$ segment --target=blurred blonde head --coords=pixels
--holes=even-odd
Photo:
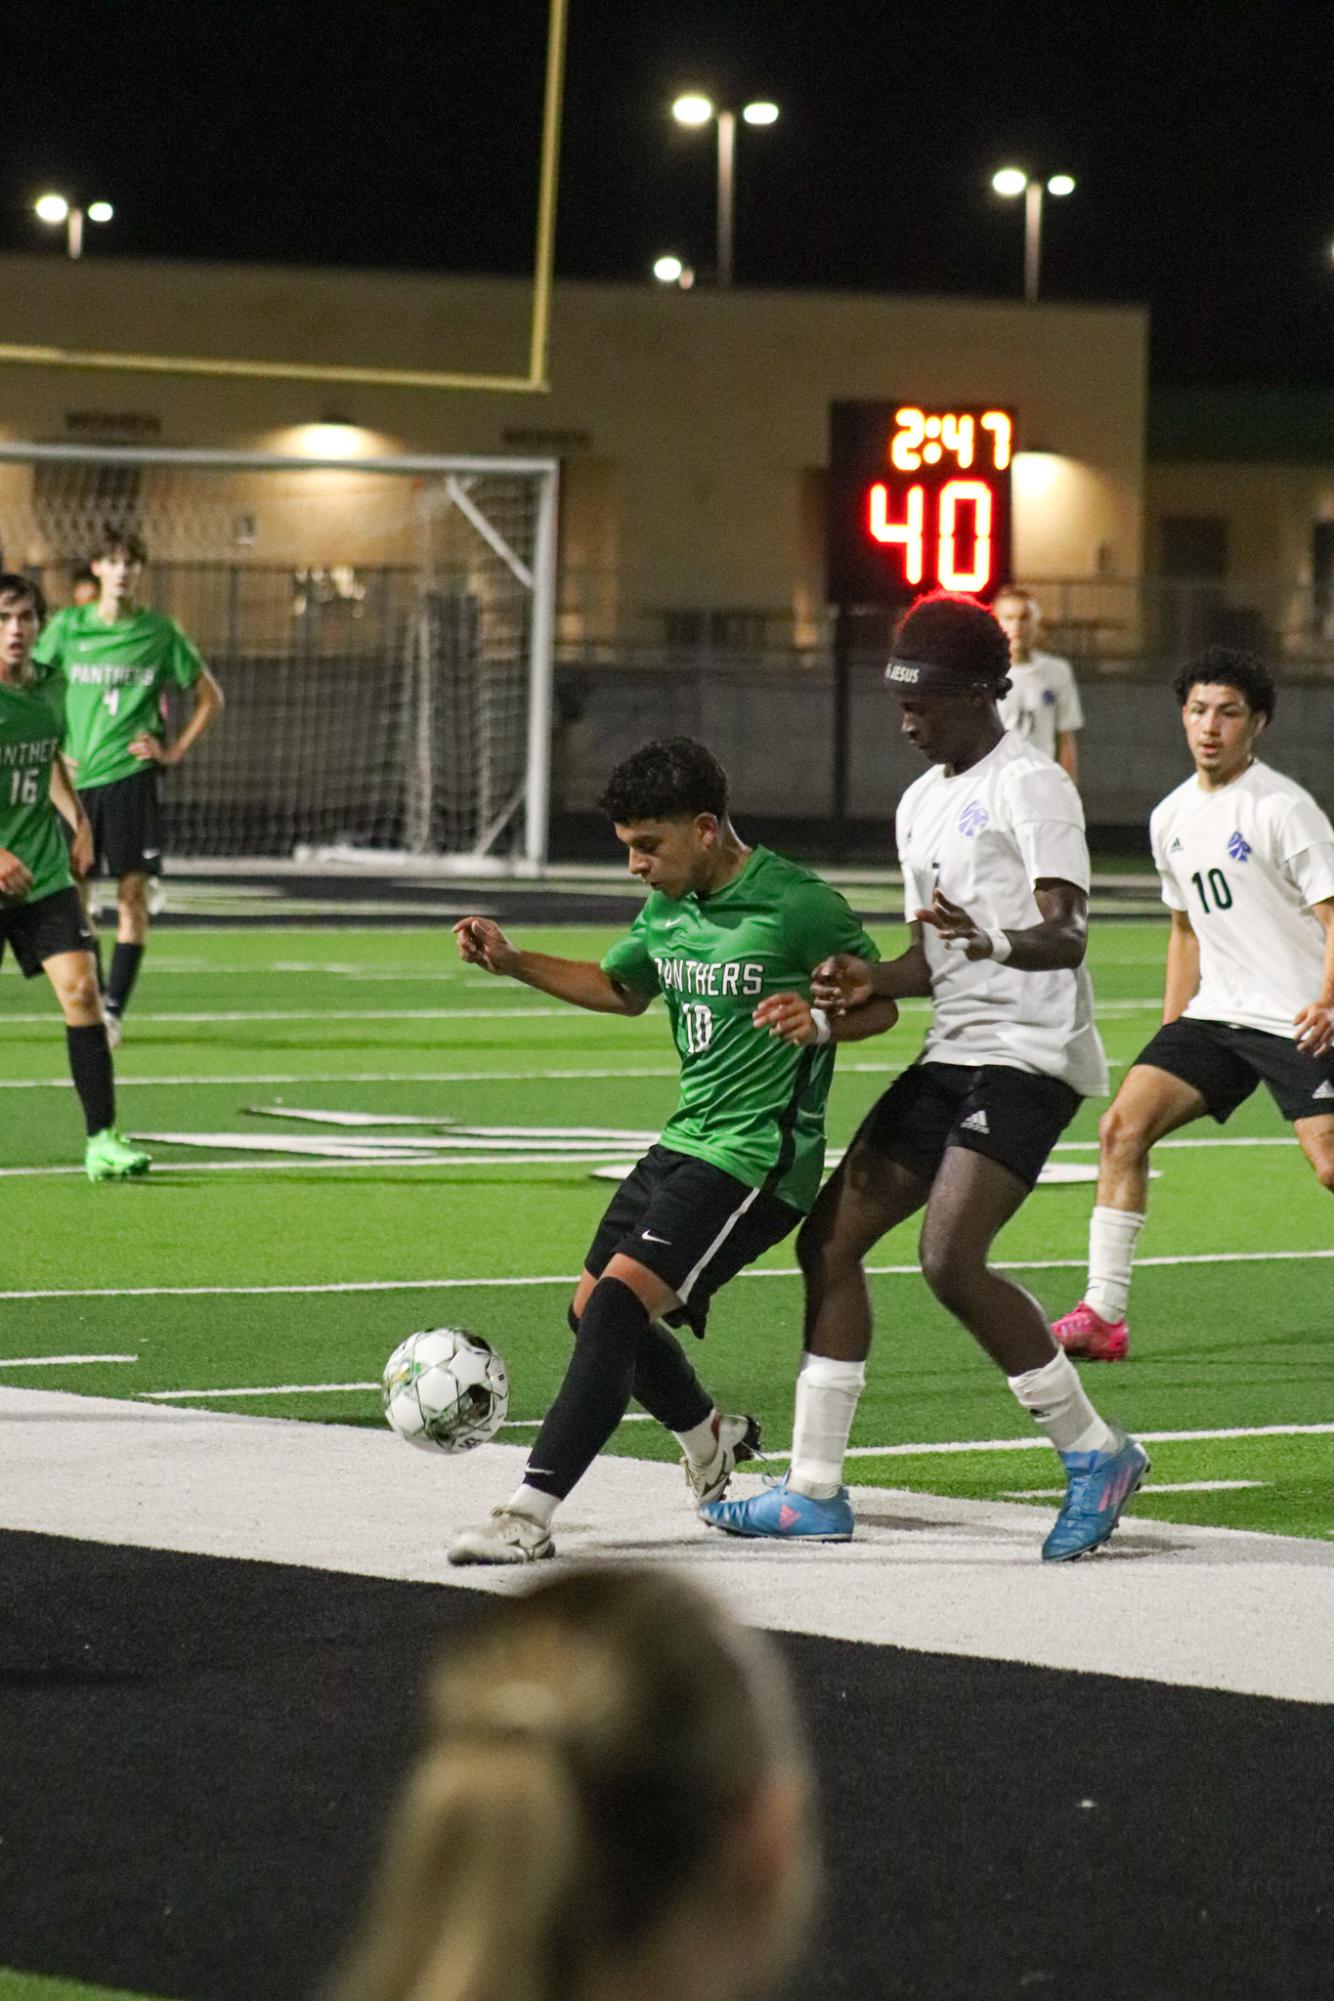
[[[428,1741],[409,1779],[361,1937],[332,2001],[718,2001],[758,1992],[788,1965],[805,1932],[816,1878],[809,1788],[783,1672],[768,1642],[735,1626],[710,1598],[668,1573],[613,1569],[568,1574],[522,1597],[493,1602],[472,1637],[452,1649],[431,1687]]]

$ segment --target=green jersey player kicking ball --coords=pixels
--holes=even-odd
[[[65,681],[58,669],[35,665],[32,655],[46,607],[38,587],[22,575],[0,572],[0,959],[9,943],[26,978],[46,973],[64,1015],[71,1074],[83,1107],[88,1135],[84,1165],[91,1180],[124,1179],[144,1173],[150,1157],[128,1145],[115,1130],[112,1065],[90,936],[70,869],[71,854],[59,825],[62,816],[73,830],[72,856],[75,867],[85,871],[92,858],[92,835],[58,750],[64,725]]]
[[[554,1513],[610,1439],[633,1398],[679,1439],[692,1492],[700,1503],[721,1498],[737,1460],[752,1456],[759,1441],[754,1418],[722,1414],[699,1382],[668,1322],[703,1333],[709,1302],[720,1287],[793,1229],[816,1198],[823,1166],[825,1111],[833,1070],[833,1044],[881,1033],[897,1018],[892,1000],[876,1001],[833,1022],[809,1001],[811,970],[839,951],[874,961],[876,950],[840,894],[816,876],[760,846],[744,845],[729,817],[725,774],[705,746],[682,737],[648,744],[615,769],[601,802],[648,897],[629,933],[597,965],[518,950],[490,919],[468,916],[454,926],[464,960],[589,1010],[634,1017],[662,996],[681,1063],[680,1100],[661,1137],[618,1188],[594,1237],[568,1314],[575,1344],[561,1388],[539,1432],[520,1488],[482,1525],[455,1537],[448,1554],[454,1564],[516,1564],[552,1556]]]
[[[121,1022],[144,955],[148,925],[150,884],[162,870],[163,822],[159,795],[161,770],[177,766],[222,709],[222,691],[191,642],[172,619],[139,605],[136,595],[147,553],[135,534],[112,527],[107,530],[91,566],[100,588],[96,602],[73,605],[57,614],[40,637],[35,658],[60,667],[68,683],[65,750],[92,829],[93,853],[83,892],[92,873],[107,873],[117,880],[118,930],[105,994],[106,1021],[113,1044],[121,1040]],[[193,711],[170,746],[164,735],[163,698],[174,689],[193,691]]]

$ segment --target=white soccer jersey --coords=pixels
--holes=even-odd
[[[1010,689],[997,705],[1005,728],[1055,759],[1059,734],[1083,728],[1084,716],[1072,668],[1065,659],[1042,653],[1034,653],[1028,661],[1009,668]]]
[[[1292,1038],[1296,1012],[1316,999],[1323,983],[1324,929],[1308,906],[1334,896],[1334,826],[1302,786],[1257,760],[1240,777],[1218,790],[1205,790],[1194,775],[1164,798],[1150,816],[1150,840],[1167,907],[1187,914],[1199,943],[1200,985],[1184,1012],[1186,1017],[1226,1022]]]
[[[936,765],[902,795],[896,819],[897,847],[904,876],[906,919],[931,906],[934,885],[987,929],[1027,929],[1043,921],[1032,884],[1042,878],[1063,880],[1088,891],[1090,872],[1082,806],[1076,788],[1058,765],[1010,734],[987,757],[957,776]],[[1092,986],[1085,969],[1028,973],[989,958],[969,961],[960,944],[946,944],[932,925],[922,926],[935,1013],[922,1054],[927,1060],[970,1066],[997,1065],[1057,1077],[1085,1096],[1107,1091],[1107,1063],[1093,1020]]]

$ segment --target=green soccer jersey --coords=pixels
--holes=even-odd
[[[32,903],[73,885],[60,816],[49,798],[52,769],[64,729],[65,679],[57,667],[39,666],[32,681],[22,687],[0,680],[0,846],[14,854],[26,865],[34,880],[26,901]]]
[[[872,962],[880,956],[842,896],[816,875],[757,845],[738,877],[706,897],[670,898],[652,891],[628,935],[612,947],[601,963],[611,979],[641,994],[663,994],[682,1067],[679,1103],[661,1136],[663,1146],[710,1162],[751,1187],[763,1187],[801,1211],[809,1210],[820,1185],[825,1147],[825,1110],[834,1067],[833,1046],[795,1048],[752,1023],[760,999],[787,990],[809,995],[809,975],[817,964],[834,952],[851,952]]]
[[[68,679],[65,750],[80,790],[119,780],[145,768],[144,761],[130,752],[129,743],[143,732],[164,740],[163,695],[172,688],[190,688],[198,679],[204,664],[196,648],[171,618],[145,608],[112,623],[103,620],[96,604],[68,608],[55,615],[37,640],[34,659],[59,665]]]

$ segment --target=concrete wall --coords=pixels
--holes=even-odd
[[[0,428],[7,439],[126,438],[161,444],[289,450],[315,447],[308,427],[334,416],[367,432],[371,448],[429,452],[554,451],[568,469],[562,560],[598,600],[598,615],[695,606],[752,607],[809,618],[824,596],[818,477],[827,460],[828,403],[837,398],[1006,403],[1018,411],[1021,455],[1015,473],[1015,564],[1020,575],[1133,577],[1141,570],[1147,316],[1142,310],[830,293],[674,291],[647,285],[560,284],[554,297],[550,393],[544,396],[335,386],[18,366],[0,366]],[[0,257],[4,340],[92,349],[518,373],[524,370],[529,288],[510,281],[105,260],[91,254],[77,264],[58,256]],[[263,509],[259,500],[255,561],[265,558]]]

